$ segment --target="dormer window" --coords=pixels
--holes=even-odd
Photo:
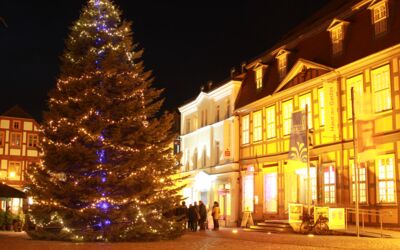
[[[383,0],[381,1],[373,1],[369,8],[371,11],[372,24],[374,25],[374,29],[375,35],[376,36],[384,35],[387,31],[388,27],[388,19],[389,15],[388,8],[388,4],[387,0]]]
[[[258,90],[262,88],[263,73],[263,69],[262,67],[258,67],[255,71],[256,79],[255,78],[256,82],[256,89]]]
[[[278,71],[280,79],[281,80],[286,76],[287,70],[287,59],[289,52],[289,51],[283,49],[279,51],[276,57],[276,58],[278,62]]]
[[[327,30],[328,32],[329,30],[332,44],[332,54],[335,55],[340,55],[343,51],[343,42],[345,34],[345,28],[347,27],[348,23],[348,22],[336,19],[334,19],[330,25]]]

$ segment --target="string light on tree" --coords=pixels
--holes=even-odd
[[[42,145],[44,155],[41,164],[29,169],[28,175],[30,194],[36,202],[31,206],[29,216],[31,223],[36,224],[36,229],[27,232],[34,238],[57,239],[79,241],[124,241],[174,238],[181,234],[181,224],[176,222],[174,217],[168,215],[180,199],[175,188],[171,188],[172,183],[171,176],[179,170],[172,155],[166,149],[175,136],[170,131],[173,121],[172,114],[166,114],[159,118],[154,117],[163,103],[160,97],[161,91],[151,87],[153,77],[150,71],[145,71],[141,58],[142,52],[132,38],[130,23],[121,19],[121,11],[109,0],[90,0],[83,9],[79,18],[72,26],[61,61],[61,72],[54,89],[49,94],[49,112],[45,114]],[[47,230],[50,226],[61,230]]]

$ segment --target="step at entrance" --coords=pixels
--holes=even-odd
[[[265,220],[264,222],[260,222],[253,226],[249,226],[251,227],[249,228],[244,229],[244,231],[260,232],[264,232],[269,233],[267,232],[276,233],[289,233],[294,232],[287,220]]]

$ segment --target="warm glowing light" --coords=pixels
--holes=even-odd
[[[237,229],[233,229],[232,232],[233,234],[237,234],[238,232],[238,230]]]

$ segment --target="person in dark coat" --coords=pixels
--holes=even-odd
[[[197,230],[197,225],[199,217],[199,215],[197,209],[197,205],[195,201],[194,205],[190,205],[189,210],[189,214],[190,228],[191,231],[196,232]]]
[[[186,206],[185,201],[182,201],[182,203],[176,210],[176,216],[178,217],[178,221],[182,223],[183,230],[184,229],[186,229],[186,225],[188,214],[188,208]]]
[[[207,217],[207,213],[206,208],[203,202],[201,201],[199,201],[199,213],[200,217],[199,222],[200,230],[205,230],[205,224]]]

